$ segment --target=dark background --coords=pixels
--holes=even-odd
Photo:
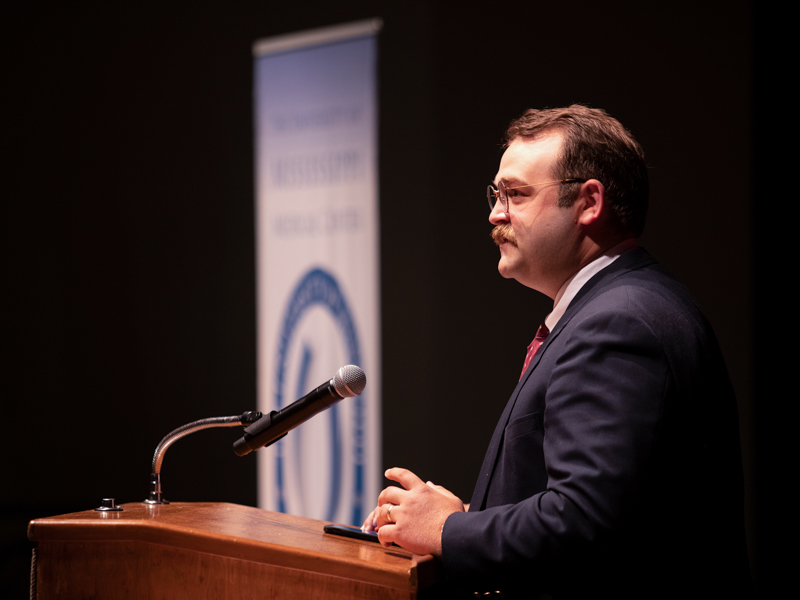
[[[146,497],[151,452],[167,431],[193,420],[256,408],[255,268],[251,43],[260,38],[371,17],[383,17],[379,64],[384,466],[405,466],[467,498],[495,423],[515,382],[530,338],[551,305],[547,299],[499,276],[483,190],[496,171],[504,127],[525,109],[581,102],[606,109],[631,129],[647,151],[652,191],[649,225],[641,243],[692,289],[718,333],[738,396],[746,483],[746,520],[754,579],[766,598],[788,562],[776,546],[783,504],[781,413],[788,377],[783,367],[785,327],[776,318],[789,263],[778,241],[794,207],[777,190],[788,178],[782,149],[784,116],[774,12],[746,1],[488,2],[471,9],[457,2],[101,2],[66,3],[50,0],[11,10],[4,22],[3,192],[2,449],[6,465],[0,497],[0,597],[26,598],[30,550],[24,531],[29,519],[92,508],[106,495],[126,503]],[[256,503],[255,456],[237,458],[229,448],[237,433],[223,429],[198,433],[172,446],[164,463],[165,488],[171,500]],[[691,492],[677,486],[675,502],[690,501]]]

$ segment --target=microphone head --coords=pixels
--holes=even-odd
[[[353,365],[347,365],[340,368],[335,375],[332,381],[337,394],[342,398],[353,397],[362,393],[366,385],[366,376],[364,372],[360,367]]]

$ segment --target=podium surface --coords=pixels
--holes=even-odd
[[[32,520],[27,533],[36,544],[36,577],[38,598],[161,598],[220,599],[317,598],[412,599],[435,582],[437,566],[432,556],[418,556],[398,547],[384,549],[378,544],[323,533],[326,522],[232,504],[218,503],[174,503],[163,505],[128,503],[119,512],[88,511]]]

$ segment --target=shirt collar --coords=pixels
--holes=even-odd
[[[545,326],[552,331],[579,290],[596,274],[611,264],[623,253],[636,247],[636,239],[629,238],[614,246],[586,265],[563,284],[555,298],[553,311],[545,318]]]

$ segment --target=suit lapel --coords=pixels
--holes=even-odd
[[[534,367],[531,365],[514,390],[510,399],[507,403],[495,429],[486,452],[470,503],[470,510],[483,510],[487,491],[493,474],[504,432],[505,427],[508,422],[513,407],[528,375]]]
[[[620,275],[655,262],[645,250],[637,248],[625,253],[610,265],[591,278],[579,291],[553,330],[536,353],[528,368],[514,390],[499,420],[487,450],[471,500],[471,507],[482,510],[498,457],[506,426],[521,391],[550,345],[556,340],[565,326],[595,294],[611,281]]]

